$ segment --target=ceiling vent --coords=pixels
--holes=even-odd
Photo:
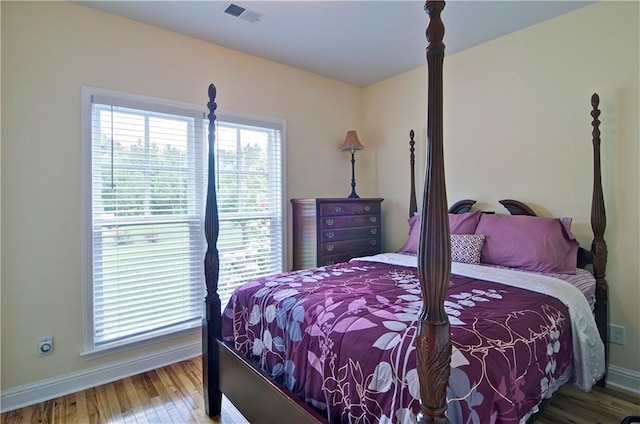
[[[253,23],[257,21],[261,18],[261,14],[243,7],[236,3],[229,3],[224,10],[224,12],[232,16],[240,18]]]

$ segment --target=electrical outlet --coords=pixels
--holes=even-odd
[[[625,327],[613,324],[609,324],[609,341],[614,344],[625,345]]]
[[[38,354],[40,357],[45,356],[52,355],[54,352],[53,336],[46,336],[48,337],[43,337],[38,340]]]

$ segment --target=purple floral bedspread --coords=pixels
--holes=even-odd
[[[293,393],[326,415],[332,423],[414,423],[419,407],[419,392],[414,345],[418,315],[422,302],[416,268],[373,262],[353,261],[347,263],[267,277],[248,283],[235,292],[223,314],[223,338],[248,357],[252,358]],[[514,287],[453,275],[445,304],[451,323],[453,351],[447,415],[452,423],[518,423],[544,396],[571,363],[571,332],[567,308],[556,298]]]

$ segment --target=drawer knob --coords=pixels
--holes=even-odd
[[[370,240],[370,244],[373,246],[375,246],[377,244],[377,240]]]
[[[373,216],[369,218],[370,222],[375,223],[377,221],[377,217]]]
[[[328,260],[327,262],[326,260],[326,265],[333,265],[334,263],[334,261],[332,260]]]
[[[370,231],[370,233],[374,235],[377,234],[377,228],[371,228]]]
[[[332,252],[334,249],[334,245],[332,244],[330,244],[326,246],[326,250],[329,252]]]
[[[337,213],[341,212],[342,209],[341,206],[338,205],[334,207],[335,212]]]
[[[328,232],[327,231],[326,236],[328,239],[332,239],[334,236],[335,235],[334,232]]]
[[[331,218],[327,219],[326,218],[325,222],[327,225],[332,226],[334,222],[335,221]]]
[[[367,213],[368,212],[371,210],[371,206],[369,205],[364,205],[364,209]]]

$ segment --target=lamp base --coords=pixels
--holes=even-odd
[[[355,191],[356,182],[355,181],[355,165],[354,150],[351,150],[351,161],[352,173],[351,186],[352,190],[350,196],[349,194],[348,198],[359,198]]]

